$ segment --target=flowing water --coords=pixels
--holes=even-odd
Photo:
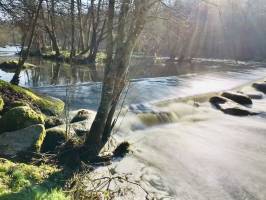
[[[261,115],[246,117],[236,117],[225,115],[211,107],[206,101],[196,106],[193,101],[181,103],[174,99],[183,97],[229,89],[265,77],[266,73],[265,63],[247,62],[237,62],[226,60],[216,60],[198,59],[192,64],[186,64],[180,65],[155,63],[149,58],[144,60],[135,58],[129,74],[130,82],[126,92],[125,107],[115,130],[115,138],[122,141],[127,139],[132,145],[133,153],[122,160],[112,165],[119,173],[133,173],[135,178],[141,180],[142,186],[159,199],[202,200],[266,200],[266,127],[265,123],[266,99],[255,100],[253,109],[262,113]],[[95,111],[99,102],[103,72],[103,68],[99,66],[92,68],[81,66],[71,67],[65,64],[58,64],[33,59],[29,61],[36,64],[38,68],[23,71],[21,75],[21,84],[40,92],[64,99],[66,94],[66,87],[71,89],[71,109],[87,108]],[[11,80],[12,72],[0,71],[0,79]],[[143,192],[139,192],[129,199],[144,199]],[[0,60],[11,58],[3,55]],[[162,103],[165,99],[170,101]]]

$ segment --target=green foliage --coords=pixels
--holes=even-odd
[[[102,52],[98,52],[96,58],[96,63],[104,63],[106,58],[107,58],[107,57],[106,53]]]
[[[55,174],[60,172],[58,169],[52,166],[44,165],[38,166],[23,164],[18,164],[11,162],[7,160],[1,159],[0,162],[0,200],[8,200],[12,199],[17,200],[67,200],[69,199],[64,192],[60,189],[60,185],[57,180],[59,174],[50,179],[51,176]]]

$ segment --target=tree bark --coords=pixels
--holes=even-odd
[[[20,80],[19,79],[20,74],[23,66],[29,55],[30,49],[32,44],[35,31],[35,30],[37,23],[39,15],[39,14],[43,0],[39,0],[35,14],[34,20],[33,18],[31,25],[31,28],[28,45],[26,51],[24,55],[24,46],[25,40],[23,41],[21,53],[20,58],[18,64],[18,66],[12,79],[10,82],[12,84],[18,85]],[[26,40],[26,37],[25,38]]]
[[[112,130],[115,124],[113,120],[115,109],[121,94],[125,86],[131,55],[138,37],[144,26],[147,12],[152,4],[148,4],[151,0],[142,1],[144,2],[135,1],[135,17],[127,33],[126,28],[127,16],[130,9],[130,0],[122,0],[120,10],[117,32],[117,38],[115,41],[113,37],[114,25],[113,27],[114,17],[115,0],[109,0],[107,28],[107,45],[106,49],[107,55],[105,72],[102,89],[101,101],[95,118],[89,132],[86,136],[85,147],[86,151],[84,152],[88,159],[96,157],[109,139]],[[113,58],[113,52],[115,46],[115,55]]]

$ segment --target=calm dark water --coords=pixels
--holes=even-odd
[[[237,86],[262,77],[266,76],[266,68],[264,63],[250,62],[238,62],[227,60],[217,60],[197,59],[192,64],[188,63],[184,64],[165,63],[156,62],[150,58],[141,59],[139,58],[133,58],[129,74],[129,82],[127,90],[127,96],[125,100],[125,104],[132,104],[145,103],[163,100],[171,98],[175,98],[232,88]],[[35,64],[38,68],[24,70],[21,74],[21,80],[20,85],[30,87],[39,92],[54,96],[64,100],[66,96],[67,87],[70,92],[71,105],[71,109],[86,108],[95,110],[99,102],[101,87],[101,80],[103,79],[104,67],[100,66],[95,67],[89,66],[70,65],[61,63],[56,63],[44,60],[30,58],[28,62]],[[0,78],[4,80],[8,81],[12,78],[13,73],[0,70]],[[10,55],[6,56],[6,54],[0,51],[0,62],[10,59],[16,59],[16,57]]]

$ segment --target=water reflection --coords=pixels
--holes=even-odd
[[[220,90],[228,89],[258,78],[264,77],[266,73],[265,63],[247,62],[236,62],[228,60],[215,60],[197,59],[192,63],[171,63],[137,58],[133,58],[129,74],[130,81],[128,95],[126,99],[126,104],[132,104],[163,100],[164,99],[181,97]],[[101,91],[101,83],[104,73],[104,67],[100,65],[96,66],[83,66],[75,65],[71,66],[64,63],[56,63],[43,60],[33,59],[27,61],[38,66],[37,68],[25,70],[21,73],[21,85],[32,87],[36,90],[65,100],[66,88],[67,84],[71,86],[72,96],[72,103],[71,108],[74,109],[82,108],[97,109]],[[5,72],[0,70],[1,79],[9,81],[12,78],[13,72]],[[9,56],[3,60],[10,59]],[[4,59],[1,57],[0,62]]]

